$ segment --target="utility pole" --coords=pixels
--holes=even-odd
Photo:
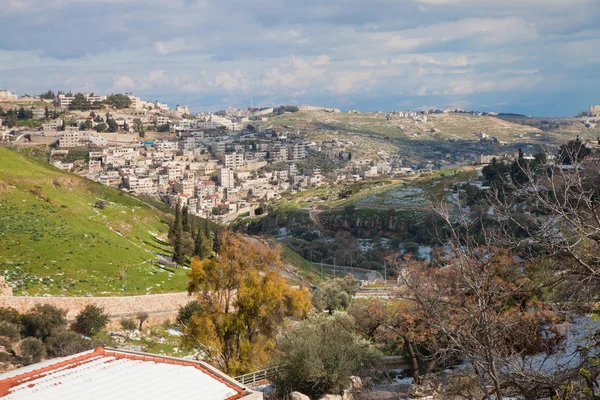
[[[321,259],[320,266],[321,280],[323,280],[323,263]]]
[[[334,256],[334,262],[333,266],[334,268],[333,267],[334,271],[334,280],[336,277],[336,259]]]
[[[384,264],[384,283],[386,287],[387,285],[387,266],[385,262]]]

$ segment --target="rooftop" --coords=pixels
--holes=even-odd
[[[62,358],[53,359],[0,374],[0,398],[14,400],[21,399],[102,400],[126,398],[161,399],[172,399],[235,400],[246,396],[250,399],[260,398],[224,374],[204,363],[143,353],[126,351],[100,347],[93,350]]]

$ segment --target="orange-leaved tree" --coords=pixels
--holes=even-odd
[[[200,350],[211,363],[230,374],[239,374],[262,368],[269,362],[278,328],[286,317],[305,318],[312,307],[307,289],[297,289],[290,287],[280,273],[281,262],[278,248],[272,249],[254,239],[243,238],[231,232],[223,232],[219,238],[219,251],[216,257],[204,260],[192,259],[188,290],[200,303],[199,311],[196,311],[184,329],[184,343]]]

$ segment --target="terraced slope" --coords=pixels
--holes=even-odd
[[[4,275],[16,294],[43,295],[103,295],[156,293],[185,290],[187,278],[183,269],[169,269],[159,265],[159,254],[170,258],[168,245],[162,241],[168,228],[163,215],[144,201],[34,160],[16,152],[0,147],[0,275]],[[107,206],[103,209],[95,207],[97,200],[103,200]]]

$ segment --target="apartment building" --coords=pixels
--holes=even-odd
[[[244,162],[244,155],[241,153],[229,153],[227,154],[223,154],[222,156],[222,160],[225,167],[234,169],[237,168],[242,167]]]
[[[218,175],[218,179],[220,186],[224,187],[225,188],[232,188],[235,186],[234,173],[230,168],[224,167],[219,170]]]
[[[42,124],[42,131],[57,131],[61,128],[63,124],[63,120],[61,119],[55,119],[57,120],[47,122],[47,123]]]
[[[60,137],[58,143],[59,148],[87,147],[91,145],[101,147],[107,146],[107,139],[104,137],[94,135],[89,132],[74,131],[70,130],[64,132]]]
[[[75,94],[70,96],[63,94],[58,94],[55,99],[55,106],[62,108],[68,108],[71,104],[75,98]],[[106,96],[98,96],[91,94],[84,93],[83,95],[88,102],[92,103],[96,102],[100,102],[106,100]]]
[[[170,119],[168,117],[160,115],[156,115],[153,117],[153,121],[156,126],[158,126],[165,125],[170,123]]]
[[[175,183],[173,186],[175,192],[178,193],[184,194],[189,197],[194,197],[195,193],[195,188],[194,181],[190,179],[182,179]]]
[[[288,151],[287,147],[279,147],[277,148],[272,148],[269,152],[269,158],[274,162],[283,162],[288,160]]]
[[[305,158],[306,156],[305,147],[303,143],[299,143],[298,142],[294,143],[288,144],[287,148],[288,152],[288,159],[291,160],[301,160]]]
[[[142,178],[130,175],[123,177],[124,184],[129,190],[138,194],[147,194],[155,192],[155,189],[153,179],[148,177]]]

